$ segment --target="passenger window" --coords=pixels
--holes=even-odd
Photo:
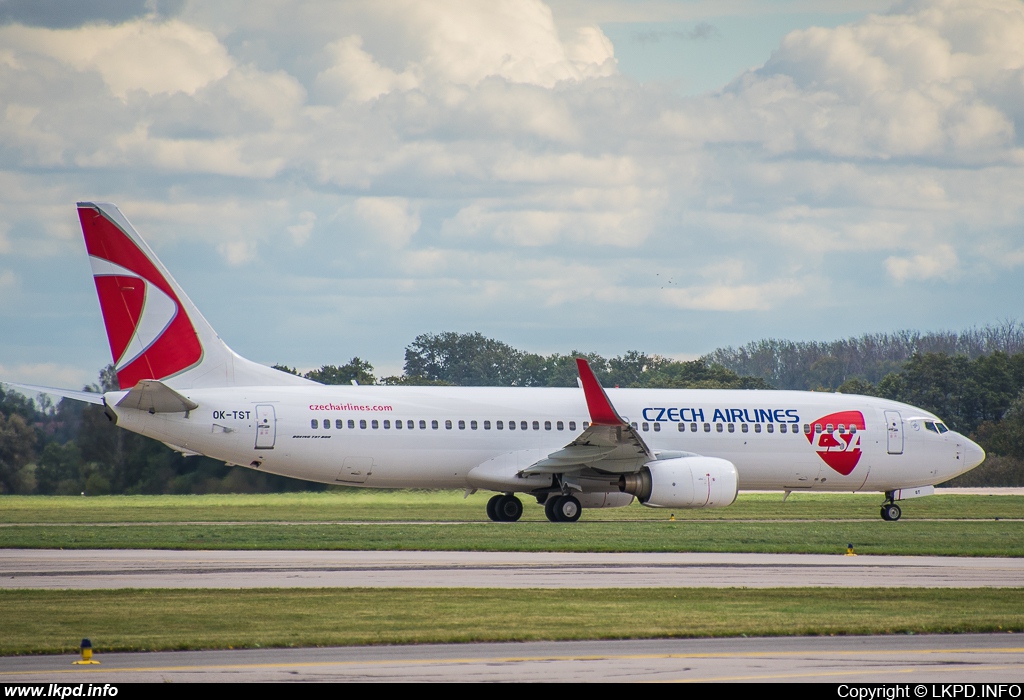
[[[367,423],[365,419],[359,421],[359,425],[360,429],[366,429],[367,425]]]
[[[447,430],[451,430],[453,426],[452,422],[449,418],[448,420],[445,420],[445,427]]]
[[[754,427],[754,432],[756,433],[760,433],[762,432],[762,428],[761,424],[755,424]]]
[[[388,420],[384,420],[383,423],[383,428],[386,429],[390,429],[390,421]]]
[[[435,430],[439,429],[439,424],[437,420],[432,420],[431,423],[431,428]]]
[[[508,426],[509,430],[516,430],[516,422],[514,421],[509,421]]]
[[[552,430],[552,425],[550,421],[545,421],[544,424],[544,429],[548,431]]]
[[[534,421],[532,422],[533,428],[533,430],[539,430],[540,428],[540,426],[539,421]]]
[[[590,425],[588,421],[583,421],[582,426],[585,431],[589,426]]]
[[[459,420],[458,422],[458,426],[460,430],[464,430],[466,426],[464,420]]]
[[[826,432],[832,433],[833,431],[833,425],[831,424],[827,424],[826,427]],[[820,431],[821,430],[817,431],[820,432]]]
[[[330,429],[331,425],[331,423],[330,419],[324,419],[323,422],[323,428],[326,429]]]
[[[407,424],[407,429],[414,429],[415,426],[414,421],[408,419]]]
[[[470,423],[470,427],[473,431],[478,429],[478,422],[475,420],[471,420]]]
[[[720,433],[723,432],[723,424],[721,423],[717,423],[716,426],[716,431]]]
[[[630,424],[631,426],[634,430],[638,428],[638,424],[635,422],[631,422]]]
[[[704,432],[711,432],[711,425],[708,423],[704,423]]]
[[[520,429],[523,430],[527,430],[528,426],[527,421],[521,421],[520,424]]]
[[[342,429],[343,427],[343,422],[340,418],[335,421],[335,425],[336,429]]]
[[[420,420],[419,423],[419,428],[422,430],[426,429],[426,421],[424,420]]]
[[[649,430],[649,424],[645,422],[643,423],[642,424],[642,430],[646,432],[647,431]]]
[[[491,423],[489,420],[485,420],[484,422],[483,420],[483,426],[484,430],[490,430],[491,428]]]
[[[496,429],[498,430],[502,430],[504,429],[504,425],[503,421],[499,420],[497,421],[496,422]]]
[[[735,424],[729,422],[728,427],[728,432],[732,433],[735,432]]]
[[[678,432],[685,432],[686,430],[686,424],[684,423],[678,423],[677,428]]]
[[[748,424],[744,424],[746,423],[742,424],[741,425],[741,432],[746,433],[748,432]]]
[[[803,432],[806,434],[810,434],[811,433],[811,429],[809,424],[804,424],[803,428]]]
[[[691,423],[691,432],[697,432],[698,427],[697,424],[698,423]]]
[[[820,424],[815,424],[814,426],[814,430],[815,434],[819,434],[822,433],[822,425]]]
[[[557,430],[561,431],[564,430],[564,425],[563,421],[557,421],[556,426]]]
[[[371,424],[372,429],[378,429],[379,425],[377,420],[373,420],[372,419]]]
[[[396,420],[395,423],[395,428],[398,429],[402,429],[403,425],[402,421],[400,420]]]
[[[768,425],[767,423],[766,429],[768,433],[773,433],[774,431],[774,424],[769,423]]]
[[[318,427],[318,420],[316,419],[312,419],[310,424],[312,429],[317,429]]]
[[[653,425],[653,430],[658,433],[661,429],[661,424],[657,422],[656,421]]]
[[[857,431],[857,426],[853,425],[851,425],[849,429],[850,434],[855,434]]]
[[[838,424],[837,429],[840,435],[841,434],[845,434],[846,431],[845,424]]]
[[[348,419],[348,428],[350,429],[354,429],[355,427],[355,421],[350,419],[349,421]]]
[[[575,421],[569,421],[569,430],[574,431],[576,430],[576,425]]]

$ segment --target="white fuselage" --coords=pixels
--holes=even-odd
[[[115,406],[123,392],[107,394],[107,402],[124,428],[166,442],[177,449],[276,474],[318,482],[381,488],[488,488],[468,478],[469,472],[488,460],[511,453],[523,454],[523,468],[568,444],[581,433],[589,417],[583,391],[572,388],[499,388],[312,386],[254,387],[183,390],[182,394],[200,406],[188,413],[150,413]],[[729,460],[737,467],[740,489],[807,489],[827,491],[882,491],[936,484],[976,466],[985,455],[977,445],[955,431],[940,433],[924,429],[924,421],[938,421],[932,414],[905,404],[865,396],[787,391],[608,389],[607,394],[624,419],[634,424],[653,453],[687,452]]]

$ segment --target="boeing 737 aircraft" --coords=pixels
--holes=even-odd
[[[979,465],[986,455],[977,444],[945,426],[938,417],[909,405],[867,396],[786,391],[603,389],[585,360],[578,360],[579,388],[485,388],[390,386],[326,386],[246,360],[228,348],[120,211],[113,204],[85,202],[77,207],[121,391],[102,394],[13,385],[102,405],[107,416],[120,427],[155,439],[186,455],[205,455],[230,464],[316,482],[382,488],[453,488],[494,491],[486,512],[495,521],[518,521],[524,508],[516,493],[534,497],[552,522],[577,521],[582,509],[627,506],[636,498],[645,506],[675,508],[728,507],[741,489],[885,493],[880,515],[887,521],[901,518],[899,500],[933,493],[933,486]]]

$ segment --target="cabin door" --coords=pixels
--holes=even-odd
[[[255,410],[257,422],[256,433],[255,449],[273,449],[276,441],[276,419],[274,407],[271,405],[257,405]]]

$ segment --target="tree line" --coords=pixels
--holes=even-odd
[[[990,455],[985,465],[953,481],[954,485],[1024,486],[1024,341],[1019,323],[958,333],[930,334],[906,332],[823,343],[794,343],[770,340],[717,350],[697,360],[680,361],[634,350],[608,359],[592,351],[545,355],[523,351],[478,333],[421,334],[406,347],[403,375],[376,377],[372,364],[356,356],[344,364],[321,366],[302,375],[323,384],[566,387],[577,386],[576,357],[586,357],[603,385],[610,387],[741,389],[798,388],[878,396],[908,403],[938,414],[949,426],[977,440]],[[100,407],[67,400],[55,404],[0,390],[0,493],[54,494],[258,492],[319,489],[323,486],[226,465],[205,457],[184,457],[158,442],[114,427]],[[116,374],[107,366],[87,391],[107,391],[117,389]],[[299,375],[295,368],[276,364],[276,368]]]

